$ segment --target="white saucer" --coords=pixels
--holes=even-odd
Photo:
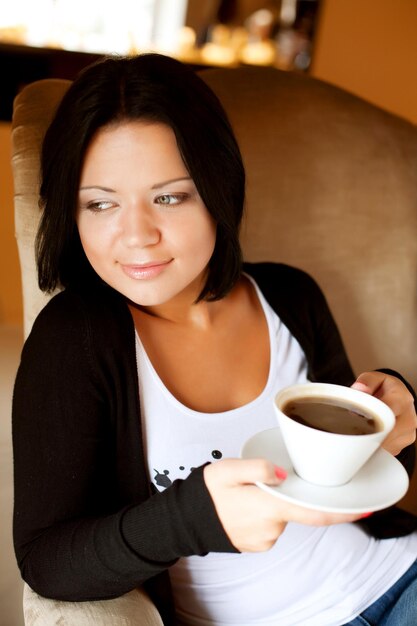
[[[271,486],[261,483],[257,483],[260,488],[274,495],[293,503],[314,509],[329,512],[351,513],[355,514],[375,511],[386,508],[394,504],[404,496],[408,488],[409,482],[407,472],[399,461],[389,453],[382,449],[377,450],[374,454],[349,483],[336,487],[322,487],[307,482],[299,477],[294,471],[284,443],[279,428],[273,428],[256,434],[244,444],[241,455],[243,459],[256,458],[266,458],[287,471],[288,475],[280,486]]]

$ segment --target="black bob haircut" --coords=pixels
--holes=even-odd
[[[207,209],[216,222],[216,243],[209,265],[206,283],[198,299],[216,300],[225,296],[237,281],[241,272],[242,258],[239,240],[239,228],[242,217],[245,191],[245,173],[239,148],[226,114],[216,95],[193,70],[180,62],[161,54],[144,54],[128,58],[109,57],[86,68],[71,85],[64,96],[46,133],[42,146],[40,202],[43,212],[36,240],[36,250],[39,286],[44,291],[51,292],[57,287],[88,285],[93,281],[100,280],[90,265],[82,248],[75,220],[80,177],[86,150],[96,132],[104,126],[138,120],[167,124],[173,130],[182,159]]]

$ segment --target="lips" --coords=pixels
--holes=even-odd
[[[123,271],[127,276],[136,280],[145,280],[154,278],[158,276],[169,266],[173,259],[166,261],[159,261],[151,262],[143,264],[128,265],[120,264]]]

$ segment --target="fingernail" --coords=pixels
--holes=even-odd
[[[285,480],[287,477],[287,473],[283,468],[276,466],[274,466],[274,471],[277,478],[281,480]]]
[[[371,512],[366,512],[368,513],[363,513],[365,514],[361,515],[361,519],[369,517],[374,513]]]
[[[352,384],[351,388],[362,391],[367,392],[369,389],[369,387],[365,384],[361,382],[356,381],[356,382]]]

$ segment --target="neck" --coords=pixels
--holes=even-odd
[[[197,303],[180,301],[176,301],[163,304],[156,306],[146,307],[133,304],[131,306],[139,316],[151,317],[174,324],[202,330],[209,330],[213,325],[217,317],[219,311],[223,306],[223,301],[217,301],[213,302],[201,301]]]

